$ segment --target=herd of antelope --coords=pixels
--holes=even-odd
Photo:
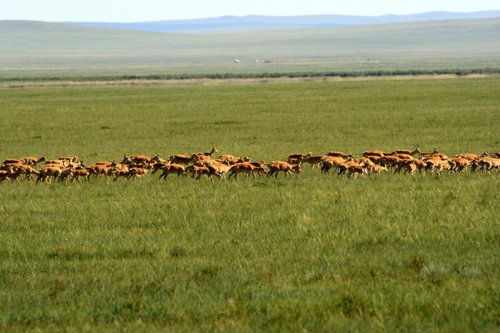
[[[391,152],[372,150],[363,152],[361,157],[356,158],[351,154],[335,151],[328,152],[324,155],[304,154],[292,154],[285,160],[267,162],[263,161],[254,161],[248,157],[238,157],[226,154],[213,158],[213,154],[219,151],[214,146],[210,152],[201,152],[190,155],[175,154],[166,159],[157,154],[152,157],[141,155],[125,155],[119,163],[115,161],[102,161],[87,165],[76,156],[68,156],[49,161],[46,157],[25,157],[5,160],[0,167],[0,182],[18,180],[23,176],[29,183],[36,175],[36,182],[49,183],[53,181],[77,181],[82,178],[88,181],[94,176],[106,177],[115,181],[121,178],[128,179],[142,177],[149,173],[161,172],[159,178],[167,178],[170,173],[179,176],[190,176],[196,179],[202,178],[237,179],[240,174],[255,178],[257,176],[277,177],[280,172],[287,176],[301,173],[303,165],[308,164],[313,168],[318,168],[325,174],[335,171],[338,176],[356,177],[384,172],[419,174],[439,174],[443,172],[465,173],[469,170],[489,173],[500,170],[500,152],[479,155],[470,153],[458,154],[451,158],[435,150],[429,153],[421,152],[419,147],[412,151],[406,150],[395,150]],[[38,167],[43,161],[43,166]]]

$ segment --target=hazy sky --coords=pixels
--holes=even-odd
[[[500,10],[500,0],[0,0],[0,20],[13,19],[20,19],[50,21],[103,21],[126,22],[214,17],[226,15],[271,15],[275,16],[329,14],[362,15],[406,14],[434,11],[442,11],[465,12],[489,10]]]

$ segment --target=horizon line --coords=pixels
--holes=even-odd
[[[435,11],[417,12],[406,14],[397,14],[389,13],[377,15],[360,15],[338,14],[315,14],[293,15],[265,15],[257,14],[235,15],[227,15],[191,18],[179,19],[156,19],[150,20],[128,21],[116,21],[84,20],[83,21],[77,20],[49,20],[27,19],[0,19],[0,21],[30,21],[52,23],[104,23],[127,24],[141,23],[164,22],[176,22],[227,18],[236,18],[259,17],[272,17],[276,18],[285,17],[303,17],[326,16],[358,17],[368,17],[372,18],[392,16],[409,16],[436,13],[465,14],[493,12],[498,12],[500,16],[500,8],[498,9],[475,11],[449,11],[443,10]]]

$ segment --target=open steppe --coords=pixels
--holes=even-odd
[[[308,29],[241,32],[184,34],[131,31],[77,26],[67,24],[23,21],[0,21],[0,79],[11,78],[61,78],[132,76],[204,76],[229,74],[245,76],[279,73],[357,72],[415,70],[440,70],[497,69],[500,61],[500,18],[489,19],[431,21],[322,29]]]
[[[164,181],[148,174],[143,180],[113,182],[102,179],[76,183],[29,184],[24,182],[0,183],[0,331],[18,331],[308,331],[312,332],[353,331],[497,331],[500,325],[499,250],[500,176],[498,172],[412,176],[387,174],[351,179],[322,174],[306,166],[301,176],[275,179],[262,178],[220,182],[171,177]],[[214,144],[223,153],[249,156],[257,160],[285,159],[290,153],[344,151],[359,155],[364,149],[438,149],[446,154],[495,152],[500,150],[500,77],[477,78],[286,82],[268,80],[239,84],[179,85],[43,86],[0,89],[0,160],[26,155],[47,156],[77,155],[86,162],[123,158],[124,154],[168,155],[208,150]]]

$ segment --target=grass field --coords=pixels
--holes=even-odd
[[[356,331],[497,332],[500,325],[499,252],[500,174],[388,175],[358,179],[339,178],[307,168],[300,177],[213,182],[171,177],[162,182],[150,175],[143,180],[110,182],[100,178],[87,183],[50,184],[0,183],[0,331],[248,331]],[[452,79],[274,83],[270,80],[252,84],[196,86],[127,85],[119,86],[31,87],[0,90],[0,160],[23,155],[48,156],[77,155],[86,162],[119,159],[125,154],[184,153],[207,150],[215,144],[222,153],[250,156],[257,160],[284,159],[289,153],[339,150],[359,154],[366,149],[420,148],[427,151],[437,148],[450,155],[462,152],[500,151],[500,77]]]

